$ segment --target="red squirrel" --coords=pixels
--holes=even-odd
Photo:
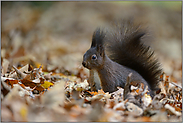
[[[132,20],[122,20],[115,23],[112,27],[105,30],[98,27],[93,34],[91,48],[84,53],[82,65],[90,70],[90,81],[97,81],[97,76],[93,74],[98,74],[99,81],[101,86],[104,92],[112,92],[116,91],[118,86],[124,88],[128,75],[132,72],[131,81],[142,82],[144,85],[149,87],[150,92],[156,91],[159,82],[159,78],[162,73],[161,66],[157,59],[154,55],[154,51],[152,50],[150,46],[145,45],[142,41],[142,37],[146,36],[146,31],[141,28],[141,25],[135,25]],[[97,87],[98,90],[101,87]]]

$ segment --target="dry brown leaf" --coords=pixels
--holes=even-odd
[[[5,75],[6,71],[7,73],[8,67],[10,63],[7,59],[4,58],[2,62],[2,73],[0,74]]]
[[[53,87],[48,91],[44,93],[45,94],[41,96],[42,104],[46,106],[51,108],[52,107],[56,106],[57,107],[58,105],[62,105],[64,104],[65,96],[64,87],[65,81],[61,80],[62,81],[59,81],[53,85]]]
[[[9,86],[10,84],[12,89],[13,87],[14,84],[18,84],[19,81],[18,80],[14,80],[6,79],[5,81]]]
[[[79,83],[74,86],[74,89],[78,91],[81,91],[88,90],[88,87],[89,85],[86,79],[85,78],[84,82]]]
[[[26,85],[24,86],[30,86],[28,87],[33,88],[38,85],[36,84],[38,83],[35,83],[30,80],[26,79],[19,80],[23,83],[22,84]]]
[[[115,110],[120,110],[125,111],[126,109],[124,100],[123,102],[121,102],[117,104],[112,108]]]
[[[13,114],[13,120],[16,121],[20,121],[18,122],[25,121],[26,121],[27,106],[24,99],[21,98],[22,95],[20,94],[24,91],[17,83],[17,86],[16,86],[12,89],[4,99],[2,102],[2,106],[9,106]]]
[[[174,107],[173,107],[168,104],[167,103],[164,107],[166,108],[164,109],[167,109],[170,114],[173,114],[177,116],[181,116],[182,115],[181,112],[176,111]]]
[[[136,105],[132,103],[126,102],[125,105],[126,109],[131,112],[130,114],[137,116],[141,116],[143,113],[143,109],[142,109]]]

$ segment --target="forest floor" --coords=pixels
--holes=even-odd
[[[182,68],[181,45],[181,27],[181,2],[174,2],[170,3],[160,2],[140,2],[49,2],[1,2],[1,59],[1,121],[22,122],[35,122],[39,121],[46,122],[64,121],[73,122],[86,121],[90,122],[95,121],[108,122],[112,121],[125,122],[146,122],[150,121],[167,122],[182,122]],[[128,18],[133,16],[138,22],[144,22],[149,28],[154,37],[154,41],[146,43],[151,45],[162,65],[164,73],[160,78],[161,89],[153,98],[147,93],[143,93],[144,88],[140,87],[128,92],[131,97],[124,99],[125,94],[123,93],[124,89],[120,87],[117,92],[110,93],[106,93],[102,90],[95,92],[91,91],[88,83],[89,71],[81,65],[82,61],[83,55],[90,46],[92,35],[96,27],[100,26],[104,26],[116,19],[121,18]],[[135,99],[136,104],[131,98]]]

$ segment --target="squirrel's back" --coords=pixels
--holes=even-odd
[[[150,86],[151,91],[152,90],[156,90],[156,88],[158,84],[160,75],[161,75],[162,71],[160,64],[157,59],[154,55],[154,51],[149,47],[151,46],[147,46],[142,42],[142,38],[146,35],[146,31],[140,27],[142,26],[140,25],[135,25],[133,21],[131,20],[122,20],[113,24],[112,26],[113,27],[108,30],[106,30],[105,42],[107,54],[110,59],[122,65],[132,69],[139,73],[147,82]]]

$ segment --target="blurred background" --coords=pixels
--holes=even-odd
[[[153,47],[162,65],[163,69],[167,75],[171,76],[172,81],[176,81],[181,82],[182,68],[181,48],[182,38],[181,40],[182,28],[182,1],[154,2],[138,2],[133,1],[133,2],[120,1],[118,2],[1,2],[1,60],[6,59],[15,65],[20,65],[37,62],[47,66],[48,71],[55,70],[58,72],[68,71],[71,75],[77,75],[78,69],[82,67],[81,63],[83,55],[90,46],[92,36],[93,32],[97,26],[104,26],[110,23],[115,19],[133,17],[140,22],[144,22],[149,28],[154,38],[150,45]]]

